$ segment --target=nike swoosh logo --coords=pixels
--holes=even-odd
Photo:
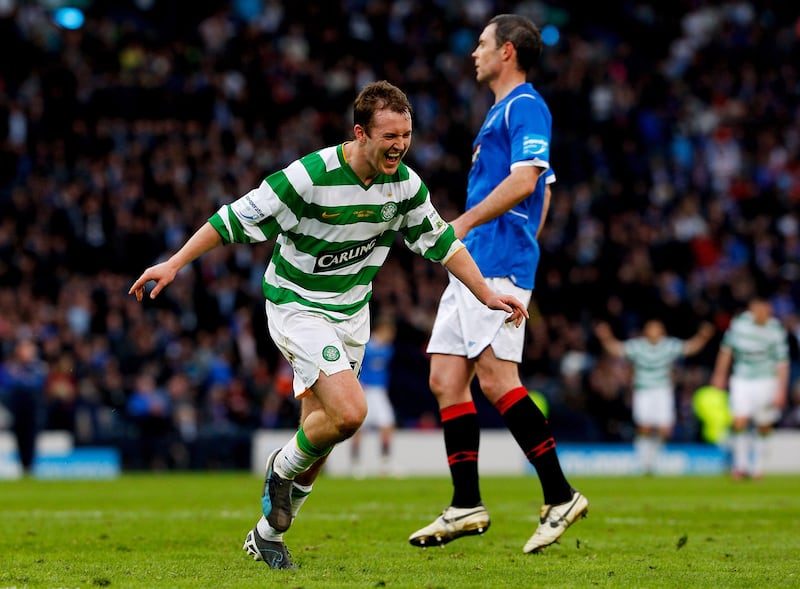
[[[454,522],[471,516],[480,511],[481,510],[476,510],[471,512],[458,516],[446,519],[445,521],[450,522]]]
[[[337,217],[341,215],[341,213],[331,213],[323,212],[321,216],[325,219],[333,218]]]
[[[573,500],[571,505],[569,507],[563,514],[559,516],[557,520],[549,522],[551,528],[556,528],[560,526],[560,522],[566,521],[566,518],[572,510],[578,501],[577,495]],[[540,523],[544,523],[548,517],[545,516]]]

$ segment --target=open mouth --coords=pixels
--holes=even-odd
[[[402,153],[393,153],[389,152],[391,153],[386,153],[385,157],[389,164],[396,164],[400,161]]]

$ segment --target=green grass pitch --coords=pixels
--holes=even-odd
[[[769,476],[761,481],[734,482],[725,477],[573,478],[571,482],[590,498],[589,516],[569,529],[560,542],[539,555],[524,555],[520,549],[534,529],[541,493],[536,477],[485,477],[482,482],[483,498],[492,516],[492,527],[484,536],[462,538],[442,548],[417,549],[406,542],[410,533],[429,522],[450,500],[450,483],[446,478],[349,480],[323,476],[285,539],[300,570],[274,572],[241,551],[242,540],[259,516],[261,480],[248,473],[127,474],[115,481],[50,481],[28,480],[0,482],[0,588],[250,588],[278,587],[301,588],[526,588],[530,587],[755,588],[800,587],[800,476]]]

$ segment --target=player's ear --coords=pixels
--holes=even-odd
[[[356,124],[354,127],[354,136],[357,142],[362,143],[366,142],[367,138],[368,138],[366,130],[362,125]]]
[[[510,41],[506,41],[502,47],[502,55],[504,59],[509,59],[515,56],[515,46]]]

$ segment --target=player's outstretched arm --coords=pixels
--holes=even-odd
[[[445,265],[448,270],[465,285],[469,288],[476,298],[491,309],[501,310],[511,314],[505,322],[512,322],[519,328],[523,320],[529,317],[526,307],[514,296],[496,292],[489,287],[473,259],[465,247],[452,255]]]
[[[150,298],[154,299],[164,288],[172,282],[180,269],[200,256],[221,244],[222,240],[219,234],[210,223],[206,223],[196,231],[182,247],[166,261],[147,268],[143,273],[133,284],[129,290],[129,294],[135,295],[137,300],[142,302],[146,283],[152,280],[157,283],[150,293]]]
[[[686,356],[694,355],[702,350],[714,334],[716,330],[712,323],[705,322],[700,327],[695,335],[684,342],[683,351]]]
[[[625,351],[623,343],[614,336],[611,328],[607,323],[601,322],[596,325],[594,329],[595,333],[603,348],[610,355],[618,357],[625,357]]]

